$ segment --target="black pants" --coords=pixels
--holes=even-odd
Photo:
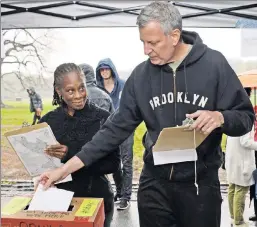
[[[117,194],[117,195],[123,199],[130,201],[132,192],[133,169],[133,143],[134,133],[133,133],[120,145],[121,159],[122,165],[118,171],[113,174],[113,178],[115,183]]]
[[[255,184],[251,186],[250,187],[250,198],[253,199],[254,205],[254,213],[256,217],[257,215],[257,201],[255,197]]]
[[[194,183],[173,183],[166,180],[157,180],[152,177],[141,175],[138,193],[138,209],[139,213],[140,227],[220,227],[221,211],[221,206],[222,200],[219,182],[206,184],[204,182],[199,182],[199,196],[197,193]]]
[[[35,125],[37,120],[39,121],[41,118],[41,116],[37,116],[37,115],[38,114],[34,113],[32,125]]]
[[[111,225],[112,220],[114,211],[114,198],[112,188],[110,183],[108,179],[104,176],[100,176],[96,177],[85,177],[85,180],[81,179],[79,180],[81,181],[74,181],[62,183],[57,185],[57,187],[62,189],[69,190],[74,192],[74,197],[85,197],[100,198],[104,198],[105,220],[104,227],[110,227]]]
[[[251,186],[250,187],[250,200],[253,200],[254,204],[254,213],[256,217],[257,215],[257,201],[255,193],[255,184]],[[255,151],[255,163],[257,169],[257,151]]]

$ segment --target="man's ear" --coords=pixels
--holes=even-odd
[[[178,29],[173,29],[175,30],[171,31],[169,35],[172,37],[172,42],[173,46],[175,46],[179,43],[181,35],[181,31]]]

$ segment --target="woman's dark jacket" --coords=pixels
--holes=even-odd
[[[67,155],[63,158],[62,162],[65,163],[74,156],[81,150],[82,146],[92,139],[92,138],[100,128],[102,124],[106,121],[110,114],[106,111],[87,101],[85,107],[81,110],[76,110],[73,116],[68,115],[66,109],[63,107],[59,107],[56,109],[47,113],[39,122],[46,122],[51,128],[56,138],[59,143],[68,147],[68,151]],[[120,162],[120,153],[118,148],[116,152],[110,152],[110,154],[97,162],[93,165],[89,167],[85,167],[77,171],[72,174],[73,181],[80,182],[87,181],[86,178],[90,176],[99,176],[116,172],[118,170]]]

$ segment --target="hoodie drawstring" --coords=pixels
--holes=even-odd
[[[194,185],[195,185],[197,191],[197,195],[199,195],[199,187],[197,181],[197,153],[195,153],[196,157],[195,158],[194,164],[195,172],[195,181]],[[197,148],[196,143],[196,130],[194,129],[193,133],[194,131],[194,148],[196,151],[196,146]]]
[[[197,153],[194,155],[196,155],[195,159],[196,161],[194,161],[194,167],[195,181],[194,185],[195,185],[197,191],[197,195],[199,195],[199,187],[197,182]],[[185,86],[186,94],[188,94],[187,80],[186,67],[186,61],[185,59],[184,66],[184,72]],[[194,147],[195,151],[197,147],[196,144],[196,132],[194,128]]]
[[[163,86],[163,70],[161,67],[161,91],[160,98],[160,102],[162,102]],[[164,110],[163,109],[163,105],[160,105],[160,111]]]

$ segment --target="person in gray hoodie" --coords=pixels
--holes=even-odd
[[[133,167],[133,141],[134,133],[132,133],[120,146],[122,165],[118,171],[113,174],[113,178],[116,186],[116,194],[114,200],[118,205],[117,210],[125,210],[130,207],[130,202],[132,191]],[[115,66],[110,58],[106,58],[101,60],[100,60],[97,66],[96,71],[96,78],[98,86],[109,95],[112,100],[115,110],[119,109],[121,95],[125,82],[125,81],[120,78],[117,71]]]
[[[41,113],[43,109],[42,99],[41,99],[40,95],[36,93],[34,88],[32,87],[28,88],[27,90],[30,100],[30,112],[32,113],[34,112],[33,120],[32,125],[35,125],[37,120],[39,121],[41,118]]]
[[[84,63],[79,65],[82,70],[83,71],[86,78],[86,82],[88,94],[88,97],[91,102],[95,104],[99,107],[106,110],[110,113],[113,113],[114,111],[114,107],[111,99],[109,95],[97,86],[95,76],[94,70],[92,66],[88,64]]]

